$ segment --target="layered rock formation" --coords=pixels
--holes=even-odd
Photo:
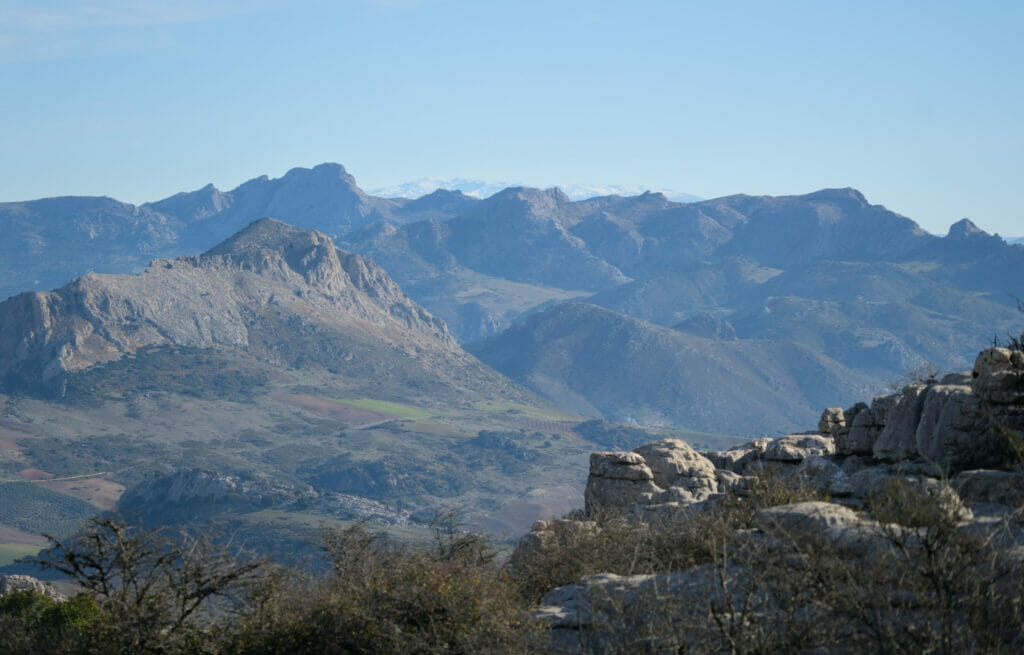
[[[557,543],[555,531],[600,534],[610,517],[655,530],[671,529],[730,506],[730,499],[748,495],[764,474],[822,499],[763,507],[752,516],[752,527],[730,537],[736,555],[683,571],[634,576],[594,575],[550,592],[535,615],[551,628],[551,648],[560,652],[617,652],[636,649],[654,651],[708,647],[693,636],[705,629],[714,604],[730,605],[722,594],[757,588],[742,581],[758,574],[735,563],[744,561],[783,562],[777,576],[801,576],[812,551],[841,562],[889,562],[885,566],[924,566],[919,558],[947,557],[949,552],[966,553],[960,566],[981,566],[1017,581],[1024,568],[1024,532],[1018,516],[1024,497],[1024,439],[1024,352],[995,347],[979,353],[973,371],[919,384],[847,409],[825,409],[816,431],[773,439],[758,439],[727,451],[697,452],[677,439],[655,442],[628,452],[602,452],[591,455],[584,518],[539,523],[521,542],[513,558],[530,556]],[[872,611],[886,630],[905,630],[909,621],[898,599],[861,599],[860,611]],[[750,599],[743,601],[762,608],[745,620],[769,633],[782,621],[798,621],[781,609],[789,599]],[[906,511],[913,497],[929,499],[916,514],[895,524],[886,507]],[[888,570],[878,574],[891,585],[911,585],[909,574]],[[926,594],[909,588],[886,588],[883,594]],[[801,612],[816,612],[810,604]]]

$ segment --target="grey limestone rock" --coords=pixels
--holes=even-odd
[[[970,387],[956,385],[932,385],[926,391],[919,421],[915,433],[915,446],[918,454],[942,467],[961,469],[977,461],[990,459],[991,453],[987,453],[985,447],[989,426],[979,399],[971,393]]]
[[[718,581],[723,574],[738,582],[745,574],[739,567],[729,566],[725,572],[710,563],[676,573],[624,576],[607,573],[583,577],[578,583],[553,589],[543,599],[544,604],[533,612],[533,617],[549,627],[548,653],[653,653],[690,652],[696,647],[701,630],[707,627],[707,607],[710,602],[720,603],[726,597]],[[729,588],[737,604],[744,585],[736,584]]]
[[[1024,474],[1014,471],[977,469],[964,471],[957,475],[951,483],[964,501],[969,502],[995,503],[1010,507],[1018,507],[1024,504]]]
[[[858,555],[870,555],[892,547],[885,530],[900,531],[898,527],[886,528],[874,521],[860,517],[853,510],[837,504],[819,501],[808,501],[763,509],[755,515],[754,522],[756,526],[770,536],[786,540],[815,541],[847,553]]]
[[[823,434],[830,434],[835,438],[848,427],[846,424],[844,410],[839,407],[831,407],[824,410],[819,420],[818,427],[818,431]]]
[[[924,402],[927,385],[905,385],[891,411],[888,422],[875,441],[872,451],[875,458],[892,461],[916,455],[915,436]]]
[[[549,521],[539,520],[534,523],[530,531],[519,540],[510,558],[510,563],[514,564],[518,561],[527,560],[541,553],[558,545],[560,535],[564,540],[573,541],[594,535],[598,532],[598,524],[592,521],[582,521],[567,519],[556,519]]]
[[[829,436],[811,433],[812,434],[795,434],[772,440],[766,447],[764,451],[764,458],[769,461],[788,462],[799,462],[809,457],[834,454],[835,450],[834,440]]]
[[[55,590],[53,586],[47,582],[41,581],[34,577],[26,575],[0,575],[0,596],[18,591],[33,591],[58,601],[62,601],[66,600],[66,596]]]
[[[813,456],[804,459],[797,468],[794,474],[814,486],[817,490],[830,496],[843,497],[852,495],[854,490],[846,473],[835,463],[826,457],[818,456]]]
[[[984,402],[1002,404],[1024,404],[1024,351],[995,347],[979,353],[972,372],[971,388]]]
[[[846,434],[836,438],[836,447],[838,452],[845,455],[858,454],[856,455],[871,454],[875,442],[888,422],[893,410],[899,399],[898,394],[889,394],[875,397],[869,408],[860,410],[855,416],[852,424]]]
[[[585,512],[590,517],[603,510],[622,511],[640,499],[644,493],[657,493],[660,489],[654,482],[654,475],[640,454],[633,452],[601,452],[590,454],[590,472],[585,491]]]
[[[666,439],[641,446],[633,451],[641,455],[653,474],[653,481],[663,489],[681,487],[689,491],[699,498],[718,491],[714,464],[707,458],[693,450],[686,442],[676,439]]]

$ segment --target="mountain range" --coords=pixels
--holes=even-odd
[[[368,192],[374,195],[389,198],[418,198],[440,189],[460,192],[479,199],[484,199],[509,187],[524,186],[519,183],[497,183],[461,178],[442,179],[438,178],[422,178],[391,186],[376,188]],[[692,202],[703,200],[700,197],[668,189],[655,189],[634,185],[608,185],[572,184],[558,186],[571,200],[583,200],[595,197],[615,195],[623,196],[638,195],[648,191],[661,193],[673,201],[682,202]]]
[[[137,207],[104,198],[59,198],[0,205],[0,227],[14,237],[3,244],[0,293],[55,286],[86,272],[141,272],[150,258],[202,252],[265,215],[336,238],[341,247],[377,262],[409,297],[445,323],[452,336],[492,366],[535,391],[590,415],[641,420],[702,431],[717,431],[724,425],[741,434],[776,433],[807,425],[822,404],[838,405],[886,387],[909,370],[928,364],[939,370],[964,369],[981,346],[1020,327],[1017,299],[1024,296],[1024,248],[988,234],[965,218],[940,237],[926,233],[913,220],[874,204],[854,189],[828,189],[797,196],[734,196],[689,203],[674,202],[659,192],[574,200],[561,189],[507,188],[481,200],[457,191],[439,190],[418,198],[384,198],[364,193],[342,166],[327,163],[310,169],[293,169],[280,179],[256,178],[227,193],[210,186]],[[649,346],[659,361],[687,361],[667,385],[653,376],[625,375],[619,368],[623,333]],[[724,368],[747,381],[747,399],[770,410],[748,414],[743,424],[734,422],[735,409],[706,399],[730,397],[734,376],[692,375],[688,371]],[[550,327],[555,322],[575,326],[573,339]],[[524,343],[530,343],[531,359],[516,359]],[[834,399],[819,402],[822,391]]]

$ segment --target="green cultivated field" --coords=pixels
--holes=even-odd
[[[420,408],[405,404],[381,400],[366,398],[359,398],[355,399],[347,399],[337,401],[345,404],[361,409],[389,415],[400,418],[415,419],[431,418],[443,415],[442,414],[425,410]]]
[[[34,534],[47,533],[55,536],[68,534],[73,531],[78,524],[99,512],[96,507],[84,501],[46,489],[30,482],[0,482],[0,522]]]
[[[17,559],[31,555],[35,555],[41,548],[36,546],[21,544],[0,544],[0,566],[6,566],[12,563]]]

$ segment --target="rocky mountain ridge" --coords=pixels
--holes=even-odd
[[[734,196],[684,204],[654,192],[630,197],[606,196],[574,201],[559,189],[508,188],[483,200],[441,189],[418,199],[384,199],[363,192],[343,167],[327,164],[308,169],[293,169],[280,179],[256,178],[226,193],[211,186],[138,207],[106,199],[66,198],[0,205],[0,227],[16,237],[0,245],[0,295],[30,288],[49,288],[83,272],[139,272],[150,259],[204,251],[257,217],[268,215],[339,238],[340,246],[378,262],[412,299],[445,322],[455,339],[463,344],[492,337],[557,302],[581,300],[694,337],[714,340],[718,350],[749,348],[756,341],[772,352],[791,351],[832,366],[826,377],[847,380],[857,388],[836,398],[851,402],[867,385],[878,391],[907,371],[927,363],[942,369],[963,369],[991,337],[1019,329],[1015,298],[1024,297],[1024,249],[983,232],[967,219],[957,222],[944,237],[927,234],[912,220],[871,202],[854,189],[828,189],[797,196]],[[628,405],[626,398],[578,396],[578,406]],[[788,378],[786,366],[771,360],[764,380]],[[819,381],[807,377],[793,397],[812,397]],[[805,403],[788,431],[816,412],[817,404]],[[576,380],[551,378],[550,389],[572,388]],[[611,362],[615,354],[590,350],[585,356]],[[683,387],[699,384],[694,377],[676,376]],[[767,424],[751,427],[749,435],[775,430]],[[710,416],[707,425],[725,424],[728,416]],[[670,416],[674,408],[665,405],[651,415]],[[584,369],[594,362],[580,362],[562,367]],[[770,407],[772,398],[762,394],[756,402]]]
[[[359,345],[395,350],[424,365],[431,361],[443,369],[483,369],[458,347],[442,323],[406,297],[386,273],[368,259],[337,249],[331,239],[319,232],[303,230],[269,219],[262,219],[201,256],[155,261],[141,274],[134,276],[88,274],[52,292],[27,292],[0,303],[0,378],[9,389],[39,387],[60,394],[67,374],[115,360],[148,347],[170,345],[193,347],[227,346],[245,349],[261,345],[287,359],[285,351],[268,337],[267,331],[321,332],[327,337],[345,332],[356,342],[340,345],[339,359],[359,357]]]

